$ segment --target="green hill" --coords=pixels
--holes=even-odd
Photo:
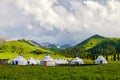
[[[56,58],[57,57],[61,58],[59,57],[64,57],[64,56],[56,54],[51,51],[40,48],[35,46],[26,40],[22,39],[23,40],[10,41],[5,43],[1,43],[0,46],[0,58],[7,58],[12,59],[17,56],[20,55],[24,56],[27,60],[28,58],[32,57],[41,59],[45,54],[49,54],[53,57]]]
[[[116,38],[108,38],[110,39],[103,42],[100,44],[99,44],[92,48],[87,51],[89,51],[93,54],[104,54],[102,55],[109,54],[113,54],[117,53],[115,54],[120,53],[120,39]]]
[[[70,48],[66,49],[60,52],[64,53],[65,56],[69,56],[74,57],[78,56],[84,58],[92,57],[94,55],[101,55],[99,54],[106,55],[111,55],[120,53],[120,38],[107,38],[99,35],[95,35],[91,37],[78,44],[77,45]]]
[[[86,50],[90,49],[103,42],[109,39],[102,36],[96,34],[96,35],[93,36],[89,38],[78,44],[75,46],[81,46],[85,48],[85,50]]]

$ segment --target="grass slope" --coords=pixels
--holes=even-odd
[[[11,41],[6,43],[0,44],[0,58],[7,58],[12,59],[20,54],[21,55],[27,59],[31,57],[37,58],[41,59],[44,55],[49,54],[53,57],[55,58],[60,57],[64,57],[64,56],[57,54],[54,53],[48,50],[45,50],[41,48],[35,46],[28,42],[24,40],[20,40],[16,41]]]
[[[86,50],[90,49],[103,42],[104,41],[108,40],[108,38],[103,37],[99,35],[95,35],[91,37],[78,44],[77,45],[77,46],[81,46],[85,48],[85,50]]]
[[[54,48],[45,48],[43,49],[48,50],[56,53],[57,51],[58,53],[60,49],[56,47],[52,47]]]

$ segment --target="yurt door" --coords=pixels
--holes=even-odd
[[[18,65],[18,61],[16,61],[16,65]]]
[[[43,66],[46,66],[46,63],[48,62],[44,61]]]
[[[102,64],[102,61],[99,62]]]

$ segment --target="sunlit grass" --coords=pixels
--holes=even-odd
[[[0,59],[9,59],[10,61],[14,58],[20,55],[17,53],[0,53]],[[22,54],[22,55],[25,59],[29,59],[31,57],[36,58],[40,60],[47,54],[37,54],[29,53],[25,53],[27,54]],[[61,55],[52,53],[50,54],[49,55],[53,58],[64,58],[65,60],[65,57]]]
[[[111,63],[104,65],[99,65],[83,66],[61,66],[49,67],[33,66],[18,66],[4,65],[0,65],[0,80],[119,80],[120,78],[120,63],[118,62],[111,62]]]

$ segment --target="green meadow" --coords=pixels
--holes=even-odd
[[[10,61],[19,55],[16,53],[0,53],[0,59],[4,59],[8,58],[9,60]],[[40,60],[47,54],[43,54],[37,55],[38,54],[33,54],[27,53],[29,54],[25,54],[21,55],[26,59],[29,59],[31,57],[36,58]],[[53,58],[67,58],[63,56],[58,54],[51,53],[50,56]]]
[[[102,65],[97,65],[81,66],[58,66],[52,67],[36,66],[20,66],[4,65],[0,65],[0,80],[119,80],[120,78],[120,63],[118,62],[111,62],[105,65],[104,64]]]

